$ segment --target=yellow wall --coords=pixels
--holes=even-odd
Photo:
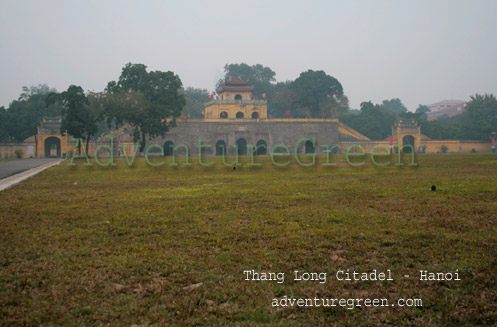
[[[419,145],[425,147],[425,153],[442,153],[442,146],[444,145],[448,148],[446,152],[472,152],[473,148],[477,152],[491,152],[491,141],[483,141],[449,140],[418,140],[414,143],[418,145],[414,147],[415,152],[418,152]],[[380,141],[375,143],[375,145],[381,144],[389,146],[389,141]],[[402,144],[397,143],[394,138],[394,148],[398,145],[402,148]]]
[[[242,99],[240,100],[252,100],[252,93],[250,92],[224,92],[220,94],[219,97],[222,100],[235,100],[236,95],[240,95]],[[229,96],[226,95],[229,94]]]
[[[444,145],[448,147],[447,152],[472,152],[472,148],[473,149],[478,152],[491,152],[491,141],[469,141],[447,140],[432,140],[428,141],[422,141],[421,144],[422,146],[426,146],[426,153],[433,153],[442,152],[442,146]]]
[[[243,101],[221,101],[217,100],[207,105],[205,112],[205,119],[216,119],[220,118],[221,112],[227,112],[228,116],[227,119],[235,119],[238,112],[242,112],[244,116],[244,119],[252,119],[252,113],[257,112],[260,118],[267,118],[267,103],[261,100]]]
[[[442,140],[430,140],[426,141],[420,141],[419,144],[425,147],[425,153],[442,153],[442,145],[448,146],[447,152],[472,152],[473,148],[477,152],[491,152],[491,141],[476,141]],[[361,145],[366,153],[371,153],[374,147],[380,145],[385,146],[389,148],[389,141],[372,141],[361,140],[354,142],[342,142],[341,147],[341,152],[345,153],[348,147],[355,144]],[[402,147],[402,144],[398,144],[394,137],[394,153],[399,146]],[[384,146],[375,150],[375,152],[384,152]],[[350,152],[360,152],[360,148],[352,148]],[[415,152],[418,152],[418,147],[415,147]]]
[[[0,159],[10,159],[17,158],[16,150],[20,150],[22,153],[22,158],[35,158],[35,146],[34,137],[30,137],[29,142],[6,144],[0,144]],[[54,135],[61,140],[61,158],[65,152],[67,157],[76,148],[77,143],[72,141],[66,142],[66,136]],[[124,150],[128,156],[133,156],[135,149],[135,145],[130,142],[121,142],[121,149],[124,148],[121,152],[121,156],[124,156]],[[45,158],[45,151],[44,140],[50,135],[39,136],[38,145],[38,158]],[[101,143],[90,142],[88,149],[88,157],[94,157],[95,151],[98,146],[103,145],[110,146],[110,139],[109,142]],[[102,147],[98,153],[98,157],[109,157],[110,153],[107,147]],[[85,144],[82,145],[84,151],[85,149]],[[118,156],[117,151],[113,156]],[[117,146],[115,142],[114,145]]]
[[[22,153],[22,158],[27,158],[34,157],[34,152],[35,145],[34,143],[30,143],[24,142],[25,143],[11,144],[0,144],[0,159],[8,159],[17,158],[17,155],[15,153],[16,150],[20,150]],[[30,148],[33,152],[31,155],[27,153]]]

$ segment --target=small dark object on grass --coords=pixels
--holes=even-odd
[[[236,170],[236,166],[235,167],[234,165],[233,170]]]
[[[431,191],[436,191],[436,186],[434,185],[431,186]]]

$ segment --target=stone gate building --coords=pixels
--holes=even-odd
[[[247,82],[239,79],[232,79],[223,83],[217,90],[217,97],[206,104],[204,119],[179,121],[176,127],[170,130],[165,137],[160,137],[150,140],[147,144],[154,144],[163,146],[165,155],[171,155],[174,148],[175,154],[182,155],[198,155],[199,139],[203,145],[202,154],[209,155],[236,155],[246,155],[253,151],[261,155],[271,153],[276,146],[280,150],[285,151],[286,146],[291,153],[305,153],[324,152],[344,141],[352,142],[357,141],[370,141],[368,138],[341,123],[336,119],[271,119],[267,117],[267,101],[263,99],[256,99],[252,93],[254,87]]]

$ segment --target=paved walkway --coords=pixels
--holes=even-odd
[[[42,159],[38,158],[36,159],[28,159],[12,160],[4,162],[0,162],[0,179],[2,179],[21,172],[30,169],[44,165],[48,163],[60,160],[59,158],[52,158]]]
[[[0,162],[0,191],[8,188],[28,178],[37,174],[45,169],[58,164],[63,161],[58,158],[52,159],[29,159],[15,160],[4,162]]]

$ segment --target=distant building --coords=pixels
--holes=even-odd
[[[441,110],[452,107],[453,106],[464,103],[464,101],[458,100],[444,100],[439,102],[438,102],[428,105],[428,109],[429,108],[431,112],[435,112]]]
[[[467,104],[466,102],[461,102],[450,106],[450,105],[447,104],[443,105],[444,104],[440,105],[441,109],[435,110],[431,109],[431,112],[427,113],[428,118],[426,119],[430,121],[438,119],[439,118],[446,115],[449,117],[451,117],[459,115],[464,112]],[[442,105],[446,107],[443,108],[441,107]],[[450,100],[453,101],[457,101],[455,100]],[[441,103],[443,102],[438,102]]]

